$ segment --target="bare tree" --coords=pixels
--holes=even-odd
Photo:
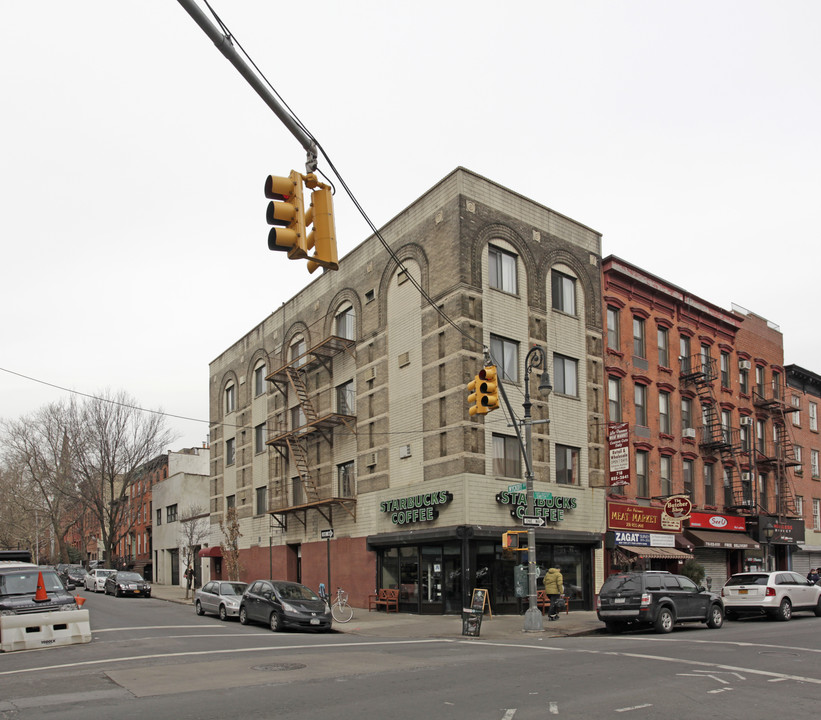
[[[79,494],[88,510],[97,520],[107,560],[112,560],[118,543],[132,531],[136,518],[130,502],[130,491],[133,484],[141,476],[140,467],[159,455],[176,437],[165,425],[165,417],[158,413],[149,413],[138,408],[135,400],[123,392],[112,395],[107,392],[100,397],[89,400],[76,410],[72,418],[73,451],[76,461]]]
[[[74,472],[72,432],[70,421],[74,406],[72,402],[49,404],[29,416],[1,424],[6,461],[13,472],[18,486],[12,496],[18,517],[28,516],[30,525],[38,537],[41,529],[50,528],[56,547],[56,559],[65,562],[69,560],[66,536],[82,515],[82,509],[78,500]],[[28,540],[37,542],[37,536]]]
[[[190,505],[183,510],[179,531],[178,544],[185,568],[186,586],[185,598],[188,599],[189,589],[193,590],[195,575],[194,563],[197,550],[208,537],[210,529],[208,512],[198,505]]]
[[[224,523],[221,519],[219,525],[225,539],[221,543],[221,549],[228,579],[232,581],[240,581],[241,566],[239,560],[239,555],[238,538],[242,536],[235,508],[230,508],[225,512]]]

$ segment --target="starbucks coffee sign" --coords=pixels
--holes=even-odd
[[[445,505],[453,500],[453,495],[448,491],[440,491],[380,502],[380,510],[384,513],[390,513],[393,524],[400,525],[411,523],[434,521],[438,516],[438,506]]]

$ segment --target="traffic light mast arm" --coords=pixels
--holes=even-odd
[[[313,138],[309,135],[283,107],[268,87],[235,49],[230,38],[214,26],[208,18],[192,0],[177,0],[180,4],[213,42],[224,56],[228,59],[291,133],[300,143],[307,152],[306,167],[306,172],[311,173],[315,171],[317,166],[318,152],[317,145]]]

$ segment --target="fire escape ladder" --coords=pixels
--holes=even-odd
[[[307,500],[311,502],[319,499],[319,493],[310,471],[307,454],[307,450],[304,443],[300,437],[295,434],[290,434],[286,438],[290,458],[292,459],[304,488]]]
[[[783,413],[779,413],[780,417],[774,421],[776,449],[774,454],[775,458],[774,470],[776,475],[775,479],[777,492],[777,515],[796,515],[797,507],[793,485],[788,469],[800,465],[796,459],[793,442]]]
[[[308,394],[303,375],[298,368],[289,365],[286,369],[287,374],[308,423],[312,423],[316,421],[318,416]]]
[[[713,386],[713,382],[717,376],[715,359],[698,354],[689,358],[681,358],[681,370],[680,379],[685,384],[693,384],[699,397],[703,424],[700,445],[703,450],[713,453],[718,452],[722,462],[722,468],[729,468],[730,492],[733,506],[751,510],[751,498],[744,498],[742,469],[738,452],[740,448],[740,435],[738,431],[722,425],[719,409]]]

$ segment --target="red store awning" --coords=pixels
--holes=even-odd
[[[203,548],[199,551],[198,556],[202,558],[203,557],[222,557],[221,546],[215,546]]]

